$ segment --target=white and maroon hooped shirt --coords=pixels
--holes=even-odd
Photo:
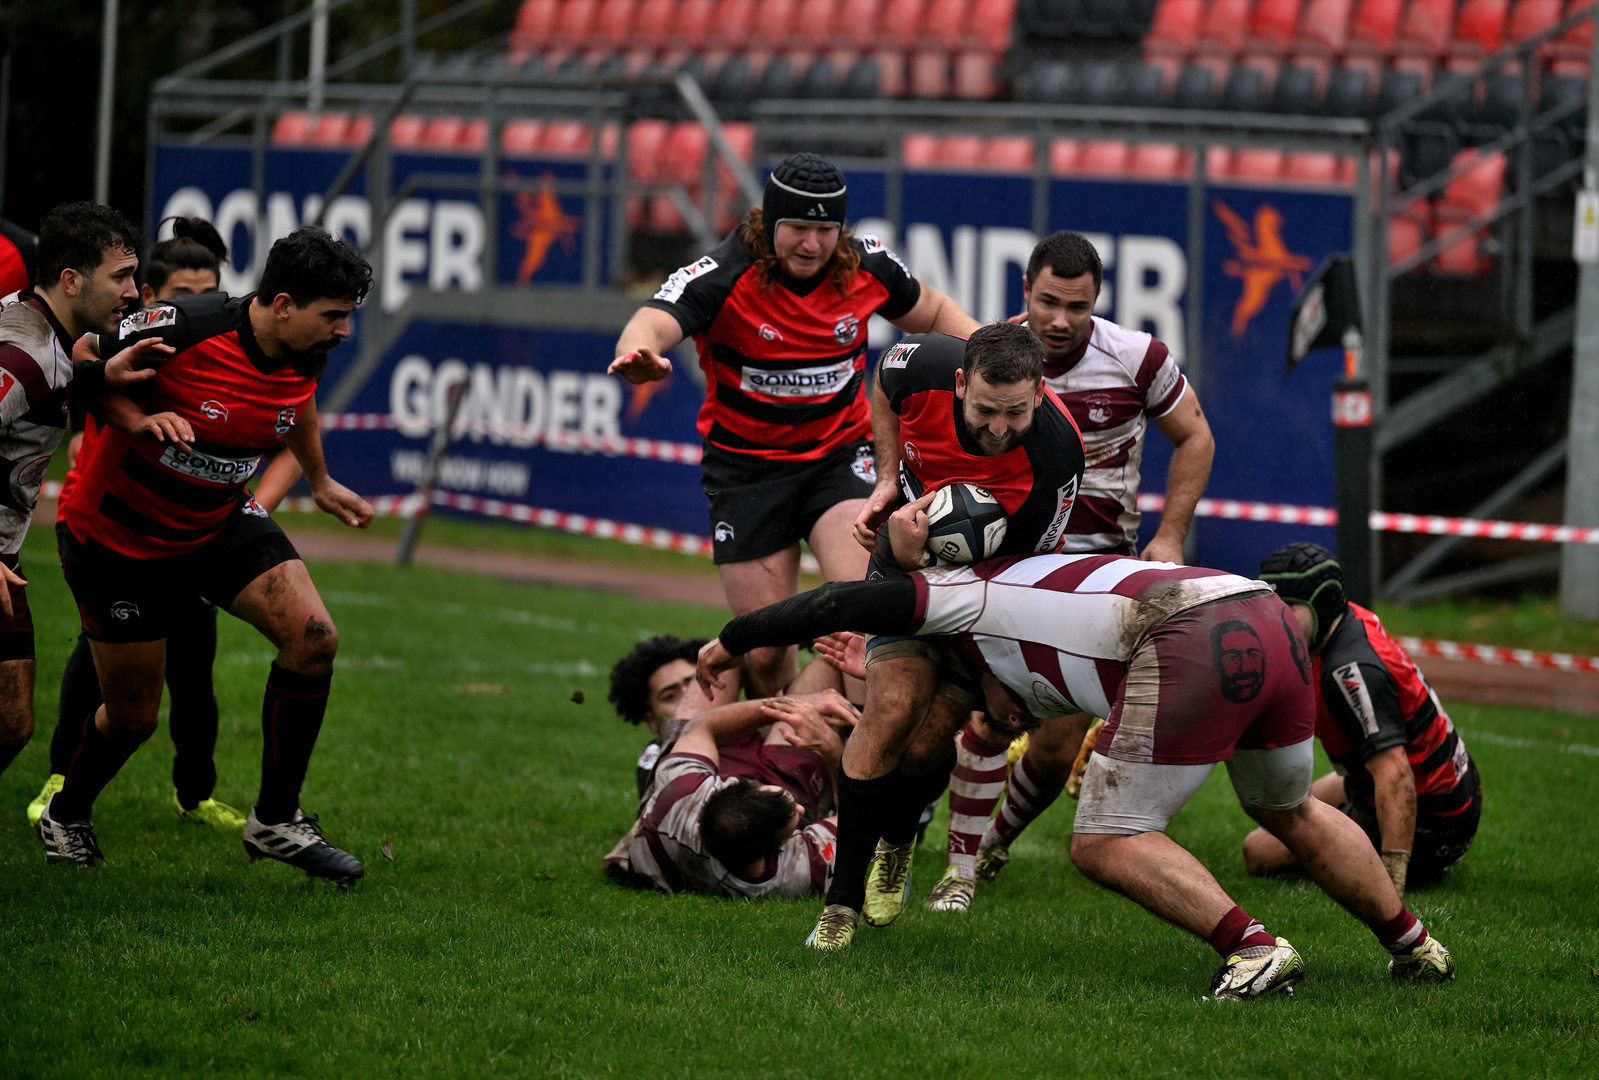
[[[1140,466],[1148,419],[1162,417],[1176,407],[1188,384],[1166,346],[1146,332],[1130,330],[1093,316],[1091,331],[1074,357],[1058,364],[1045,363],[1045,381],[1069,410],[1081,434],[1087,456],[1081,489],[1064,538],[1063,551],[1072,552],[1135,550],[1141,516],[1136,507],[1140,481]]]

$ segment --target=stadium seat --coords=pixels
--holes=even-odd
[[[1218,96],[1214,69],[1206,65],[1191,63],[1183,68],[1177,79],[1172,96],[1172,105],[1177,108],[1198,109],[1209,109],[1215,106]]]
[[[885,49],[874,52],[871,58],[878,66],[880,97],[889,98],[897,98],[905,96],[907,89],[907,57],[903,52]]]
[[[1566,75],[1548,74],[1541,79],[1538,109],[1540,113],[1547,112],[1567,103],[1574,98],[1581,102],[1587,102],[1586,78],[1578,75]],[[1586,119],[1586,108],[1580,108],[1573,112],[1567,113],[1559,123],[1560,129],[1569,137],[1574,139],[1583,138]]]
[[[1055,139],[1050,142],[1049,155],[1050,172],[1052,176],[1059,177],[1073,174],[1080,157],[1081,146],[1076,140],[1066,139]]]
[[[1437,207],[1440,213],[1446,209],[1467,211],[1470,216],[1484,216],[1497,205],[1503,195],[1508,160],[1503,152],[1485,153],[1475,149],[1460,151],[1452,163],[1453,167],[1468,169],[1450,181],[1438,198]]]
[[[1523,41],[1549,28],[1561,19],[1561,0],[1516,0],[1506,25],[1505,39],[1508,44]]]
[[[1293,115],[1315,115],[1321,111],[1321,103],[1317,96],[1318,72],[1314,67],[1302,63],[1291,65],[1280,71],[1273,89],[1271,104],[1272,111]]]
[[[1295,47],[1299,52],[1326,57],[1336,56],[1346,48],[1349,36],[1352,0],[1309,0],[1303,10]]]
[[[374,127],[374,122],[372,116],[368,114],[359,114],[352,117],[350,124],[345,133],[345,145],[352,148],[364,145],[371,137]]]
[[[878,45],[895,47],[903,49],[911,47],[920,37],[926,4],[925,0],[887,0],[880,19]]]
[[[809,99],[828,99],[835,96],[837,79],[832,61],[826,57],[817,57],[808,64],[801,74],[795,89],[796,96]]]
[[[1073,68],[1069,62],[1056,60],[1045,60],[1034,63],[1027,81],[1026,100],[1038,103],[1066,103],[1072,100]],[[1113,71],[1115,65],[1107,64]]]
[[[981,136],[966,134],[947,135],[938,141],[935,153],[935,164],[968,168],[974,168],[983,164],[985,157],[985,141]]]
[[[1426,180],[1447,168],[1460,148],[1460,139],[1453,125],[1443,123],[1415,124],[1404,141],[1401,168],[1406,184],[1413,184]]]
[[[970,6],[970,0],[930,0],[926,9],[919,38],[924,43],[938,46],[947,49],[955,49],[962,45]]]
[[[734,103],[749,100],[753,82],[749,60],[743,56],[733,56],[722,64],[711,81],[708,90],[709,97],[720,103]]]
[[[1321,185],[1334,185],[1339,183],[1340,160],[1335,154],[1321,152],[1300,151],[1288,153],[1281,177],[1288,182]]]
[[[1395,49],[1403,7],[1403,0],[1359,0],[1349,30],[1349,40],[1345,51],[1350,55],[1368,55],[1385,57]]]
[[[542,121],[527,119],[518,119],[505,122],[502,128],[501,139],[501,150],[504,155],[522,157],[533,156],[537,149],[543,126]]]
[[[937,50],[920,50],[911,54],[909,59],[908,92],[910,97],[924,99],[939,99],[949,96],[950,90],[949,56],[945,53]]]
[[[1168,89],[1175,80],[1175,75],[1158,63],[1147,62],[1120,69],[1125,80],[1120,87],[1121,102],[1131,107],[1160,107],[1167,103]],[[1116,84],[1112,82],[1112,90],[1116,89]]]
[[[337,146],[343,144],[350,121],[349,114],[338,111],[326,111],[309,124],[304,140],[307,144],[323,146]]]
[[[1233,68],[1229,74],[1221,95],[1219,105],[1223,110],[1234,111],[1255,112],[1264,111],[1266,104],[1264,71],[1257,67],[1240,65]]]
[[[756,83],[753,95],[758,99],[780,99],[794,97],[795,75],[790,61],[783,57],[776,57],[765,65]]]
[[[271,139],[273,143],[281,145],[298,145],[307,141],[311,125],[309,114],[304,111],[289,111],[281,114],[274,123]]]
[[[1379,87],[1375,105],[1375,113],[1380,116],[1389,112],[1422,96],[1425,91],[1423,76],[1417,71],[1392,68],[1384,72]]]
[[[633,21],[633,44],[655,49],[665,48],[674,31],[678,16],[676,0],[641,0]]]
[[[985,154],[985,165],[998,171],[1023,173],[1032,171],[1036,158],[1034,139],[1021,136],[997,136],[988,139]]]
[[[1126,174],[1130,160],[1130,151],[1126,142],[1106,140],[1095,140],[1083,144],[1074,170],[1079,174],[1102,176]]]
[[[1205,14],[1204,0],[1161,0],[1156,8],[1150,29],[1143,42],[1145,55],[1186,56],[1193,46]]]
[[[1477,66],[1489,55],[1497,51],[1504,44],[1504,33],[1510,6],[1509,0],[1464,0],[1459,10],[1449,51],[1452,67],[1459,70],[1467,63]]]
[[[628,175],[634,181],[640,183],[655,183],[661,178],[661,153],[672,128],[671,122],[661,119],[641,119],[628,126],[626,137]]]
[[[879,62],[871,57],[862,57],[855,60],[849,68],[839,94],[846,99],[867,100],[883,97],[882,78]]]
[[[390,126],[389,141],[392,148],[399,150],[413,149],[420,145],[423,132],[428,124],[426,118],[414,115],[403,114],[395,117]]]
[[[965,35],[966,40],[980,42],[990,51],[1000,53],[1010,48],[1012,43],[1012,29],[1016,15],[1016,0],[975,0],[968,11],[968,23]]]
[[[555,26],[559,11],[559,0],[524,0],[518,12],[517,20],[509,38],[509,52],[513,60],[519,64],[528,57],[547,48],[553,39]]]
[[[1251,17],[1247,47],[1250,51],[1273,54],[1284,52],[1292,46],[1296,40],[1301,11],[1300,0],[1259,0]]]
[[[1093,60],[1080,65],[1074,70],[1063,63],[1067,97],[1063,99],[1074,103],[1098,106],[1122,104],[1123,100],[1122,69],[1114,60]]]
[[[462,151],[474,153],[481,153],[487,144],[488,124],[486,118],[478,117],[472,119],[467,123],[457,139],[456,148]],[[355,125],[351,125],[353,133]]]
[[[709,138],[702,125],[693,121],[685,121],[674,125],[660,148],[660,178],[664,181],[677,183],[696,193],[703,185],[705,163],[709,145]]]
[[[539,149],[543,153],[561,156],[583,156],[588,154],[592,143],[592,137],[588,127],[580,122],[572,121],[554,121],[546,124],[541,136]]]
[[[1130,158],[1129,171],[1132,175],[1147,179],[1162,180],[1175,179],[1186,175],[1188,168],[1185,152],[1178,145],[1165,143],[1143,143],[1135,145]]]
[[[995,74],[1000,58],[985,51],[965,50],[955,54],[953,61],[953,96],[960,100],[988,100],[998,96],[1002,88]]]
[[[707,48],[718,47],[735,50],[746,47],[749,42],[751,27],[755,17],[755,0],[718,0],[707,33]]]
[[[748,41],[752,46],[776,49],[787,48],[795,44],[792,36],[792,28],[798,9],[798,0],[756,0],[754,16],[750,24]]]
[[[837,34],[840,40],[855,47],[865,49],[878,45],[878,28],[884,0],[841,0],[836,17]]]
[[[1276,149],[1257,147],[1239,149],[1233,157],[1231,176],[1241,180],[1264,181],[1276,181],[1282,176],[1284,165],[1284,152]]]
[[[794,43],[804,47],[823,49],[832,46],[836,40],[837,32],[838,0],[800,0],[791,23],[791,33]]]
[[[562,0],[551,40],[557,48],[580,49],[589,45],[589,36],[598,5],[595,0]]]
[[[1370,109],[1370,73],[1362,67],[1344,67],[1336,70],[1330,77],[1324,103],[1324,111],[1328,116],[1355,118],[1366,116]]]
[[[638,0],[600,0],[590,32],[590,42],[603,48],[619,51],[628,47],[631,43]]]
[[[1430,222],[1424,211],[1413,208],[1405,214],[1395,216],[1390,219],[1388,229],[1388,251],[1390,264],[1394,264],[1416,253],[1429,238]]]
[[[1211,0],[1192,49],[1193,53],[1231,57],[1242,48],[1249,35],[1251,11],[1255,0]]]
[[[1431,57],[1436,57],[1444,53],[1449,47],[1455,12],[1455,0],[1410,0],[1395,47],[1396,54]]]
[[[937,164],[940,152],[940,137],[929,134],[914,133],[906,135],[902,140],[901,153],[903,165],[910,168],[928,168]]]

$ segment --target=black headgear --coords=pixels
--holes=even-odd
[[[1341,567],[1329,551],[1313,543],[1297,542],[1282,547],[1267,556],[1261,565],[1260,579],[1273,587],[1282,599],[1306,604],[1314,617],[1309,644],[1312,649],[1320,648],[1338,617],[1346,612],[1347,606]]]
[[[843,174],[832,161],[815,153],[801,152],[790,155],[775,167],[765,187],[762,205],[764,230],[769,244],[773,243],[776,224],[784,220],[808,223],[831,223],[843,228],[847,206],[847,185]]]

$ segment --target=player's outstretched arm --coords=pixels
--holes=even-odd
[[[302,475],[302,471],[294,453],[279,453],[267,466],[255,490],[255,498],[264,510],[272,513]]]
[[[754,731],[771,722],[763,710],[764,699],[733,703],[711,709],[697,716],[687,724],[672,746],[670,753],[693,753],[704,757],[715,763],[719,763],[718,746]]]
[[[323,457],[315,402],[312,398],[285,437],[285,444],[303,469],[317,506],[351,527],[364,528],[370,525],[374,515],[373,507],[354,492],[330,477]]]
[[[1207,486],[1214,452],[1214,438],[1191,385],[1174,408],[1165,415],[1154,419],[1155,426],[1173,443],[1174,449],[1168,470],[1167,489],[1160,527],[1142,553],[1144,560],[1183,563],[1182,546],[1191,524],[1195,509]]]
[[[968,314],[948,295],[924,282],[920,282],[921,293],[916,305],[902,317],[892,320],[893,324],[907,333],[939,332],[963,339],[968,338],[981,325]]]
[[[1413,774],[1405,747],[1401,745],[1379,751],[1364,763],[1373,778],[1377,817],[1382,840],[1382,860],[1398,893],[1403,897],[1408,867],[1414,842],[1416,815],[1416,794]]]
[[[854,524],[853,530],[856,541],[870,552],[879,553],[876,531],[901,498],[898,478],[900,459],[899,439],[900,431],[899,415],[895,413],[878,377],[874,374],[870,401],[877,480],[873,491]]]
[[[613,361],[607,369],[608,374],[619,375],[633,384],[662,380],[672,373],[672,363],[665,353],[683,340],[683,332],[675,317],[669,313],[653,307],[642,307],[637,311],[623,330],[616,344]]]
[[[185,452],[189,451],[194,440],[192,427],[186,419],[172,412],[148,414],[136,403],[122,392],[112,392],[104,395],[91,404],[90,409],[107,427],[119,430],[138,440],[174,445]]]

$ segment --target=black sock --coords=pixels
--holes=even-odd
[[[838,775],[838,836],[833,877],[826,896],[826,904],[842,904],[858,912],[864,907],[866,873],[879,837],[884,814],[893,804],[900,781],[898,768],[877,779],[859,780],[850,777],[840,768]]]
[[[214,757],[218,731],[218,708],[211,676],[216,652],[216,610],[200,610],[189,616],[168,638],[166,681],[170,696],[169,731],[175,751],[172,776],[180,804],[190,810],[213,795],[217,777]]]
[[[263,704],[263,732],[264,736],[261,789],[255,810],[258,820],[268,825],[292,821],[299,804],[299,796],[309,761],[324,718],[332,672],[320,676],[297,674],[281,667],[274,662],[271,666]]]
[[[51,742],[50,753],[51,773],[64,776],[82,739],[84,717],[95,712],[101,703],[101,691],[87,636],[80,633],[77,643],[63,670],[58,713],[58,722]]]
[[[947,764],[942,764],[925,775],[915,776],[902,774],[899,789],[893,804],[886,808],[881,827],[882,837],[889,844],[902,845],[915,840],[923,812],[928,804],[939,798],[948,785],[950,773],[954,763],[952,758]]]
[[[85,821],[91,818],[93,804],[100,793],[148,735],[136,739],[124,745],[113,744],[99,731],[92,712],[80,728],[79,745],[64,773],[66,778],[63,790],[55,795],[50,806],[52,818],[59,821]]]

